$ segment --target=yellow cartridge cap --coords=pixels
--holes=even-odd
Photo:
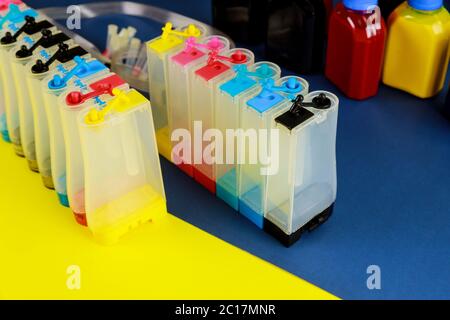
[[[181,31],[173,30],[173,24],[168,21],[162,29],[162,33],[159,39],[156,40],[149,43],[149,47],[159,53],[162,53],[169,50],[178,45],[184,43],[183,38],[196,37],[200,37],[202,34],[201,30],[193,24],[189,24],[188,27]]]
[[[116,88],[112,89],[112,93],[115,98],[109,101],[103,109],[99,110],[95,108],[92,109],[86,114],[85,121],[86,124],[93,125],[101,123],[105,120],[106,115],[112,112],[124,112],[149,101],[141,94],[135,90],[131,90],[127,92]]]

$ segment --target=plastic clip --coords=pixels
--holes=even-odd
[[[195,25],[191,24],[189,24],[187,28],[183,31],[179,31],[173,30],[173,25],[171,22],[167,22],[163,28],[162,29],[161,39],[167,39],[170,35],[174,35],[188,38],[189,37],[197,37],[201,36],[201,32]]]
[[[289,111],[293,114],[298,114],[300,109],[304,107],[310,107],[323,110],[331,107],[331,100],[324,93],[320,93],[319,95],[314,98],[313,98],[312,102],[304,102],[304,98],[303,95],[299,95],[294,99],[292,100],[293,104],[290,109]]]
[[[74,67],[62,77],[58,74],[54,75],[53,79],[49,81],[48,85],[50,89],[61,89],[65,87],[70,79],[75,76],[82,74],[89,75],[97,72],[101,70],[106,68],[102,63],[96,60],[88,63],[85,59],[78,56],[74,57],[75,67]]]
[[[275,81],[272,79],[264,79],[260,81],[262,86],[262,90],[260,94],[262,97],[270,95],[275,92],[279,92],[288,94],[288,98],[291,100],[295,100],[295,94],[299,92],[303,89],[301,83],[294,78],[289,78],[283,85],[279,86],[275,86]]]
[[[205,44],[199,43],[197,42],[195,37],[189,37],[186,41],[186,50],[190,51],[188,50],[195,48],[201,48],[205,49],[209,51],[214,51],[219,52],[222,48],[223,50],[224,46],[222,42],[216,37],[212,37],[210,41],[209,41]]]
[[[2,29],[4,24],[9,21],[13,23],[19,23],[25,20],[25,17],[28,16],[36,17],[39,15],[38,14],[35,10],[31,9],[27,9],[23,11],[20,11],[19,5],[15,4],[10,4],[8,13],[2,18],[0,20],[0,30]]]
[[[43,73],[48,71],[49,70],[49,66],[61,55],[68,51],[69,47],[66,43],[59,43],[58,45],[58,49],[45,63],[40,59],[37,60],[35,64],[32,68],[32,72],[35,73]]]
[[[3,45],[15,43],[16,42],[18,37],[27,29],[37,24],[34,17],[30,16],[26,15],[28,16],[25,16],[25,23],[14,35],[9,32],[9,31],[5,33],[4,37],[2,37],[1,42]]]
[[[215,50],[208,52],[209,57],[207,63],[209,65],[211,65],[220,60],[229,62],[235,64],[242,64],[247,62],[247,56],[244,54],[239,50],[235,51],[230,57],[219,55],[219,51]]]
[[[254,72],[252,72],[248,71],[248,69],[247,65],[240,64],[238,65],[233,66],[233,70],[235,71],[236,75],[237,78],[244,77],[254,77],[258,78],[263,79],[269,78],[273,76],[273,73],[271,69],[268,64],[263,64]]]

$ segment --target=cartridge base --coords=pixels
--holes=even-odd
[[[14,143],[13,146],[14,144],[14,152],[15,152],[17,156],[22,157],[24,157],[24,154],[22,146],[23,145],[17,144]]]
[[[216,193],[217,197],[224,201],[226,203],[235,210],[238,211],[239,209],[239,200],[236,194],[231,192],[226,188],[220,184],[216,184]]]
[[[230,206],[237,211],[239,210],[239,201],[237,189],[237,174],[235,168],[226,173],[221,177],[217,179],[216,184],[216,195]]]
[[[245,201],[239,200],[239,212],[244,216],[251,221],[257,226],[262,229],[263,229],[264,225],[264,220],[265,220],[262,214],[260,214],[250,207]]]
[[[314,230],[321,225],[327,221],[332,214],[334,205],[334,202],[332,205],[319,214],[317,215],[306,224],[295,232],[289,235],[283,231],[271,221],[265,218],[264,221],[264,229],[267,233],[271,235],[280,241],[284,246],[289,247],[299,240],[304,232],[310,232]]]
[[[173,162],[171,158],[172,150],[172,146],[169,135],[169,131],[168,127],[165,127],[160,129],[156,132],[156,136],[158,151],[160,155],[161,155],[168,160],[168,161]]]
[[[83,226],[87,226],[87,221],[86,214],[84,213],[79,213],[73,212],[74,217],[77,223]]]
[[[111,224],[105,225],[103,227],[92,229],[94,237],[95,239],[102,244],[107,245],[111,245],[117,243],[121,237],[131,230],[136,228],[142,224],[150,221],[154,222],[160,220],[167,212],[165,200],[160,196],[152,201],[146,206],[135,211],[125,218]],[[93,228],[93,223],[91,223],[90,228]]]
[[[193,166],[189,164],[182,163],[176,166],[192,178],[194,177],[194,168]]]
[[[200,171],[199,170],[194,168],[194,179],[212,193],[215,194],[216,192],[216,185],[215,181],[214,181],[205,175]]]
[[[27,159],[28,166],[31,171],[35,172],[39,172],[38,164],[36,160],[29,160]]]
[[[51,176],[41,176],[44,186],[49,189],[54,190],[54,185],[53,180]]]
[[[11,138],[10,140],[9,132],[7,130],[3,130],[2,132],[1,130],[1,135],[3,140],[6,142],[11,143]]]
[[[59,201],[61,205],[66,207],[70,207],[69,204],[69,202],[67,194],[65,194],[57,193]]]

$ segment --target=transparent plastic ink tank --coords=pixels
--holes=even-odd
[[[185,48],[179,52],[170,56],[168,64],[168,105],[171,127],[171,135],[174,130],[181,129],[191,132],[192,111],[190,103],[191,99],[192,86],[189,76],[194,68],[207,61],[210,52],[216,51],[220,53],[229,49],[229,40],[220,36],[209,36],[199,43],[193,38],[189,38],[186,42]],[[180,154],[172,151],[171,160],[190,176],[193,177],[192,154],[192,149],[190,154]],[[176,152],[176,145],[180,142],[176,141],[171,141]]]
[[[169,120],[170,118],[167,104],[168,98],[166,89],[168,86],[168,57],[173,54],[183,49],[186,38],[193,37],[200,39],[206,35],[205,29],[201,26],[191,24],[176,30],[172,30],[172,25],[169,21],[162,29],[163,31],[162,35],[152,40],[147,43],[148,61],[149,87],[150,98],[152,102],[152,106],[159,152],[163,156],[170,161],[171,157],[170,125]]]
[[[68,86],[76,84],[82,86],[84,81],[88,81],[93,78],[99,77],[99,75],[106,75],[109,71],[106,66],[97,60],[86,60],[78,56],[74,58],[74,64],[72,68],[67,68],[62,65],[57,66],[58,73],[45,78],[42,82],[42,88],[45,110],[49,127],[50,156],[51,160],[51,171],[55,189],[61,205],[69,207],[69,202],[67,194],[66,171],[66,155],[63,132],[58,104],[58,96],[64,92]]]
[[[312,230],[327,220],[331,213],[336,197],[337,184],[336,171],[336,135],[338,112],[338,98],[333,94],[323,91],[316,91],[304,96],[298,96],[295,102],[291,104],[290,109],[279,114],[272,122],[272,129],[279,129],[280,168],[276,174],[268,176],[266,206],[267,211],[264,226],[265,230],[276,237],[288,247],[299,239],[303,232]]]
[[[26,65],[26,83],[30,98],[33,114],[35,137],[36,158],[38,163],[39,170],[43,183],[47,188],[54,189],[56,182],[52,178],[51,167],[50,136],[49,131],[48,119],[45,107],[43,84],[44,79],[54,74],[60,67],[56,67],[60,65],[65,68],[72,68],[74,63],[73,59],[76,55],[87,59],[89,56],[85,50],[78,46],[73,44],[72,39],[65,43],[61,43],[48,49],[39,50],[40,59],[32,61]]]
[[[235,72],[234,76],[231,80],[227,80],[220,84],[216,93],[215,104],[215,127],[221,131],[223,137],[225,137],[222,153],[223,157],[221,163],[215,163],[216,183],[216,195],[227,203],[236,210],[238,210],[238,175],[238,150],[237,145],[238,141],[236,136],[227,136],[227,130],[236,130],[240,128],[240,117],[243,101],[257,94],[260,90],[259,81],[265,79],[272,79],[276,81],[280,78],[281,70],[276,64],[264,61],[256,63],[248,68],[244,65],[238,65],[233,67]],[[227,151],[227,145],[233,147],[233,154]]]
[[[7,141],[13,143],[14,149],[17,155],[24,156],[20,139],[19,118],[16,101],[11,99],[15,98],[11,67],[7,59],[9,51],[13,49],[17,44],[17,40],[20,40],[23,35],[20,31],[25,24],[27,19],[38,17],[38,12],[21,5],[9,4],[9,9],[5,15],[0,20],[0,83],[0,129],[2,133],[2,137]],[[16,39],[12,36],[18,33]]]
[[[38,166],[36,158],[34,134],[34,123],[30,97],[29,93],[26,86],[26,66],[34,57],[38,49],[48,49],[52,47],[57,48],[55,45],[62,41],[68,41],[69,37],[63,33],[59,32],[46,20],[38,22],[28,21],[29,27],[23,32],[27,34],[21,42],[14,49],[10,51],[8,58],[11,65],[13,80],[14,90],[11,94],[11,100],[17,102],[19,118],[21,143],[25,157],[27,160],[29,167],[32,171],[38,171]]]
[[[233,65],[252,65],[254,61],[254,56],[252,52],[246,49],[240,49],[236,48],[230,50],[222,55],[214,53],[210,56],[207,62],[198,68],[194,69],[190,76],[192,85],[191,102],[192,119],[193,123],[192,128],[194,128],[195,124],[200,125],[203,133],[209,129],[215,128],[215,118],[214,109],[216,93],[219,83],[232,78],[234,73],[232,69]],[[199,151],[199,145],[194,152],[194,179],[208,189],[212,193],[216,193],[216,185],[215,168],[213,163],[208,163],[208,159],[204,159],[203,154],[209,143],[202,140],[202,146]]]
[[[239,146],[245,156],[245,162],[239,166],[239,212],[261,228],[263,227],[265,209],[264,205],[266,192],[267,174],[266,169],[270,171],[269,164],[263,165],[264,161],[259,156],[263,151],[271,157],[276,157],[276,154],[270,154],[270,132],[267,132],[267,138],[261,136],[251,139],[251,136],[247,137],[243,137]],[[298,94],[306,94],[309,89],[309,84],[303,79],[298,77],[290,76],[282,78],[275,83],[272,79],[265,80],[262,85],[262,89],[259,94],[244,102],[244,106],[241,110],[241,128],[245,131],[250,129],[255,130],[258,135],[262,132],[268,131],[271,127],[271,121],[275,114],[290,107],[290,101]],[[253,162],[249,160],[253,158]]]
[[[128,84],[115,73],[104,74],[88,81],[76,81],[72,85],[67,87],[66,91],[58,97],[58,106],[60,111],[66,154],[66,167],[67,195],[71,209],[77,222],[83,226],[87,225],[85,205],[85,174],[78,121],[80,114],[89,108],[103,109],[108,101],[113,98],[112,89],[117,88],[124,90],[129,90]]]
[[[102,110],[90,109],[80,114],[79,121],[82,150],[85,172],[85,202],[88,227],[99,242],[106,244],[111,244],[117,242],[119,238],[133,228],[144,222],[151,221],[156,223],[166,212],[166,203],[150,103],[147,99],[135,90],[125,91],[113,89],[114,98],[110,100]]]

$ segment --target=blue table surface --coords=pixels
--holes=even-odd
[[[310,82],[311,90],[328,90],[337,93],[340,98],[340,106],[337,143],[338,193],[334,214],[328,222],[312,233],[306,235],[290,249],[285,248],[196,183],[167,161],[161,160],[169,209],[171,213],[225,240],[345,299],[373,299],[450,298],[450,123],[440,115],[446,90],[433,99],[421,100],[402,92],[382,85],[377,97],[361,102],[346,99],[323,75],[304,76]],[[138,37],[146,40],[158,35],[161,26],[146,19],[114,15],[82,21],[82,28],[79,33],[103,49],[105,41],[107,24],[113,22],[122,26],[132,25],[138,28]],[[148,2],[206,22],[211,23],[211,4],[209,0],[194,1],[176,0],[166,1],[154,0]],[[366,271],[369,265],[378,265],[381,269],[382,290],[369,290],[366,285],[368,275]],[[56,1],[28,0],[31,7],[58,6],[91,1]]]

